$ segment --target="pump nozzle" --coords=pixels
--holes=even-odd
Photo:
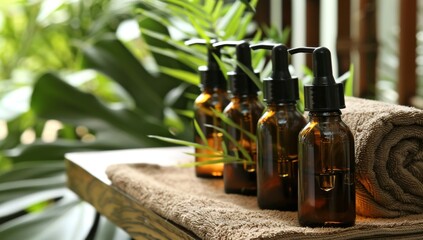
[[[220,58],[221,54],[220,53],[220,49],[213,47],[212,43],[213,44],[217,42],[216,41],[215,39],[211,39],[208,43],[208,41],[204,39],[190,39],[192,40],[185,41],[185,45],[189,46],[194,45],[202,45],[207,46],[208,52],[208,69],[211,70],[219,69],[219,66],[213,54]]]
[[[249,43],[245,41],[224,41],[217,43],[213,44],[213,47],[218,48],[230,46],[228,47],[236,47],[236,58],[238,62],[242,64],[246,67],[251,70],[253,70],[252,66],[251,65],[251,52]],[[235,70],[235,72],[243,72],[243,70],[239,67],[238,63]]]
[[[298,79],[292,77],[289,71],[288,54],[288,50],[286,46],[282,44],[270,43],[261,43],[250,46],[253,50],[260,49],[265,49],[272,50],[272,67],[273,71],[270,77],[263,79],[264,100],[269,103],[272,102],[294,102],[299,99],[298,86]]]
[[[251,49],[255,50],[258,49],[265,49],[272,50],[272,67],[273,71],[272,76],[273,79],[278,80],[291,79],[291,76],[289,71],[288,54],[288,50],[286,46],[282,44],[270,43],[259,43],[261,44],[256,44],[251,46]]]
[[[254,83],[248,75],[239,65],[242,65],[253,72],[251,61],[251,52],[249,43],[245,41],[221,41],[223,42],[214,43],[212,47],[219,49],[223,47],[236,47],[236,58],[238,63],[234,71],[227,73],[230,79],[231,85],[231,92],[236,95],[237,94],[242,94],[240,95],[249,94],[257,94],[258,90],[257,86]]]
[[[313,49],[313,70],[314,78],[312,84],[304,86],[305,104],[305,110],[310,111],[325,111],[338,110],[345,107],[343,87],[343,83],[336,83],[332,74],[331,55],[330,50],[324,47],[319,47]],[[289,52],[292,54],[301,53],[310,53],[311,49],[309,48],[296,48]]]
[[[314,47],[296,47],[298,48],[293,48],[288,50],[288,52],[292,55],[299,53],[313,53],[316,48]]]
[[[204,39],[190,39],[192,40],[185,41],[185,45],[189,46],[194,45],[202,45],[207,46],[208,53],[207,62],[208,60],[207,67],[203,66],[199,67],[199,70],[201,77],[202,84],[209,87],[217,87],[222,89],[226,89],[226,81],[223,74],[220,69],[219,65],[215,57],[220,58],[221,54],[220,53],[220,49],[213,47],[212,44],[216,43],[216,39],[211,39],[209,42]]]

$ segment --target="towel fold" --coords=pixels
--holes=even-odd
[[[423,111],[414,108],[349,97],[346,100],[346,109],[343,109],[342,119],[350,128],[354,136],[356,152],[356,176],[357,212],[362,215],[372,217],[395,217],[413,214],[423,213]]]
[[[113,185],[117,187],[139,201],[142,205],[147,207],[163,217],[170,220],[191,231],[203,239],[330,239],[353,239],[397,237],[408,239],[423,237],[423,214],[407,216],[394,219],[387,218],[383,219],[377,219],[361,217],[357,217],[356,225],[348,228],[308,228],[299,226],[296,212],[287,212],[272,210],[260,210],[257,206],[256,198],[252,197],[233,194],[225,194],[223,190],[223,181],[219,179],[201,179],[196,177],[192,168],[161,167],[154,165],[127,165],[123,164],[110,166],[107,170],[107,174]]]

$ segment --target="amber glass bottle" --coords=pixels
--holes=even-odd
[[[257,165],[257,199],[259,207],[263,209],[268,209],[289,210],[293,211],[297,210],[298,183],[298,134],[306,123],[305,119],[297,109],[296,102],[299,98],[298,87],[298,78],[292,77],[288,69],[288,50],[283,44],[277,44],[261,43],[250,47],[253,49],[272,49],[272,59],[273,71],[270,77],[263,79],[264,100],[267,104],[267,108],[265,112],[258,122],[257,133],[258,154]]]
[[[227,91],[227,86],[226,81],[213,55],[220,56],[220,51],[202,39],[194,39],[186,42],[187,45],[192,45],[196,44],[208,46],[208,65],[199,67],[201,83],[200,87],[202,92],[196,99],[194,102],[194,117],[206,139],[209,146],[213,148],[213,150],[196,149],[196,162],[204,162],[212,160],[219,160],[219,156],[222,152],[222,146],[223,138],[222,133],[214,129],[206,126],[210,125],[222,127],[220,119],[213,113],[212,109],[222,112],[229,102],[229,97]],[[195,167],[196,177],[210,178],[222,177],[223,173],[223,163],[214,163],[216,164],[199,165]],[[194,130],[194,139],[196,143],[204,144],[202,139],[197,131]],[[213,158],[209,156],[213,154]]]
[[[257,133],[258,143],[257,183],[258,187],[257,199],[259,207],[263,209],[273,209],[294,211],[297,210],[298,182],[298,143],[297,139],[299,133],[306,123],[304,118],[298,111],[295,103],[274,103],[268,105],[267,110],[259,120]]]
[[[346,124],[342,121],[340,109],[345,107],[343,92],[343,85],[335,82],[332,74],[330,54],[329,50],[325,48],[317,48],[313,53],[313,70],[315,78],[312,85],[305,86],[305,109],[309,111],[309,122],[299,135],[299,174],[298,217],[300,225],[304,226],[315,227],[329,226],[334,227],[347,227],[355,224],[355,190],[354,177],[355,169],[354,140],[351,132]]]
[[[237,140],[240,145],[246,150],[253,161],[253,163],[226,163],[224,166],[224,187],[226,193],[236,193],[248,195],[256,195],[257,188],[256,181],[256,171],[257,149],[256,142],[241,131],[231,126],[227,126],[227,130],[232,137]],[[225,115],[244,129],[254,134],[256,133],[258,119],[261,115],[264,107],[259,101],[256,94],[251,94],[247,95],[236,95],[232,98],[230,103],[224,111]],[[243,158],[242,154],[238,149],[236,145],[229,141],[227,141],[228,149],[229,154],[233,156],[239,156]]]
[[[221,88],[214,89],[208,86],[204,87],[202,92],[196,99],[194,103],[194,107],[195,119],[201,129],[207,140],[207,144],[215,150],[211,151],[202,149],[196,149],[197,156],[196,157],[196,162],[202,162],[219,159],[219,157],[209,157],[207,154],[215,155],[222,152],[222,146],[223,138],[222,133],[212,128],[206,126],[207,124],[221,127],[221,121],[212,111],[212,109],[222,112],[224,108],[229,102],[229,98],[227,94],[227,91]],[[218,177],[222,177],[223,173],[223,163],[217,163],[215,164],[200,165],[195,168],[197,178],[198,177],[203,177],[207,178]],[[203,143],[199,134],[195,130],[195,143]]]
[[[355,221],[355,197],[354,174],[354,142],[353,137],[348,127],[341,121],[341,111],[332,111],[316,112],[312,111],[309,116],[310,120],[308,124],[300,134],[299,138],[300,144],[300,161],[299,184],[300,188],[299,197],[299,221],[302,226],[318,227],[323,226],[336,226],[345,227],[354,225]]]
[[[231,101],[225,109],[224,114],[243,129],[255,135],[258,121],[263,112],[264,107],[258,99],[257,95],[258,89],[249,76],[238,65],[234,71],[228,73],[230,85],[230,91],[232,95]],[[235,193],[247,195],[255,195],[257,191],[256,178],[256,169],[257,149],[256,142],[240,130],[230,125],[226,125],[225,129],[238,144],[248,152],[248,156],[251,158],[252,162],[228,163],[224,164],[224,188],[226,193]],[[229,46],[236,47],[236,53],[237,61],[252,71],[251,60],[251,51],[247,42],[242,41],[236,42],[221,42],[213,45],[217,47]],[[228,154],[234,156],[238,156],[243,159],[246,159],[236,144],[226,139],[226,145],[228,149]]]

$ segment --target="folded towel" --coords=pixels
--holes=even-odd
[[[287,212],[272,210],[260,210],[257,206],[256,197],[252,197],[233,194],[225,194],[223,190],[223,181],[219,179],[201,179],[196,177],[192,168],[161,167],[154,165],[123,165],[111,165],[107,170],[107,174],[114,185],[140,202],[143,206],[147,207],[163,217],[184,227],[204,239],[337,239],[354,239],[383,238],[395,236],[405,239],[423,237],[423,214],[407,216],[394,219],[389,218],[379,219],[367,218],[358,216],[355,226],[347,228],[308,228],[299,226],[296,212]]]
[[[414,108],[349,97],[346,101],[346,109],[342,110],[342,119],[350,128],[355,138],[356,156],[356,176],[357,212],[362,215],[372,217],[395,217],[412,214],[423,213],[423,111]]]

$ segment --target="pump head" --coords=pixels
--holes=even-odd
[[[214,43],[212,47],[219,49],[223,47],[236,47],[236,56],[237,64],[234,71],[228,72],[228,76],[230,81],[230,89],[233,95],[257,95],[258,88],[251,79],[248,75],[240,66],[241,65],[246,68],[253,72],[254,72],[252,67],[251,60],[251,52],[249,43],[245,41],[221,41],[223,42]],[[258,76],[258,73],[255,74]]]
[[[208,60],[207,66],[200,66],[199,69],[202,87],[214,88],[218,88],[226,90],[226,81],[224,76],[215,57],[220,58],[221,54],[220,53],[220,49],[214,48],[212,44],[217,42],[215,39],[211,39],[209,42],[204,39],[190,39],[192,40],[185,41],[185,45],[189,46],[194,45],[202,45],[207,46],[208,53],[207,62]]]
[[[292,77],[289,71],[288,54],[288,50],[286,46],[282,44],[270,43],[261,43],[250,46],[254,50],[259,49],[263,49],[272,50],[272,67],[273,71],[270,77],[263,79],[263,91],[264,99],[267,103],[294,102],[299,99],[298,86],[298,78]]]
[[[331,56],[330,50],[324,47],[319,47],[317,48],[298,48],[289,50],[290,54],[303,53],[310,53],[312,49],[313,61],[313,70],[314,78],[312,84],[304,86],[305,110],[308,111],[331,111],[338,110],[345,107],[343,83],[336,83],[332,73]]]

